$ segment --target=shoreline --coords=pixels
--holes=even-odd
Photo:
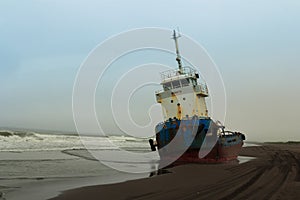
[[[13,200],[25,199],[36,200],[44,200],[55,197],[61,193],[61,191],[68,190],[85,186],[116,183],[134,179],[147,177],[149,174],[131,174],[119,172],[101,164],[98,161],[89,159],[85,156],[75,156],[67,154],[59,150],[54,150],[50,151],[38,151],[10,152],[0,152],[0,200],[6,199]]]
[[[119,183],[138,179],[145,178],[145,176],[141,174],[137,175],[131,175],[121,174],[117,176],[105,177],[101,176],[89,177],[60,177],[54,178],[34,179],[36,178],[30,179],[18,179],[12,180],[12,179],[4,181],[4,183],[9,185],[10,183],[15,186],[10,187],[6,187],[0,188],[2,193],[4,193],[3,197],[7,200],[30,199],[31,200],[44,200],[56,197],[56,196],[60,195],[62,190],[64,191],[71,190],[75,188],[87,187],[97,185],[105,185]],[[18,184],[14,184],[15,180],[19,182]]]
[[[91,200],[100,198],[117,200],[122,199],[142,199],[146,200],[158,199],[235,199],[239,199],[243,198],[252,199],[272,198],[279,199],[297,199],[300,195],[300,144],[296,143],[290,144],[268,144],[270,143],[259,146],[251,146],[243,148],[240,155],[245,156],[256,157],[257,158],[241,164],[227,164],[211,165],[187,164],[168,169],[172,173],[167,173],[162,175],[105,185],[99,185],[82,187],[64,191],[58,196],[48,200],[65,200],[70,199],[74,200],[87,199]]]

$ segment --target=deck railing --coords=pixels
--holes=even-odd
[[[198,72],[190,67],[186,66],[187,67],[183,67],[181,71],[180,71],[177,69],[174,70],[174,69],[166,71],[160,73],[161,75],[161,79],[164,80],[169,79],[173,77],[180,76],[185,75],[183,76],[189,77],[193,76]]]

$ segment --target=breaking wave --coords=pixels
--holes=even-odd
[[[147,139],[137,138],[126,136],[110,136],[106,137],[94,136],[82,136],[66,134],[60,133],[62,134],[57,133],[53,134],[49,133],[40,133],[29,131],[22,131],[0,130],[0,151],[36,151],[55,150],[78,149],[86,149],[82,142],[84,139],[84,143],[88,145],[89,149],[96,149],[101,150],[116,149],[120,148],[124,149],[137,150],[149,149],[148,141]]]
[[[37,135],[33,132],[21,132],[5,131],[0,131],[0,136],[7,137],[16,136],[24,138],[25,137],[37,137]]]

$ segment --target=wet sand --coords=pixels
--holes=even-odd
[[[147,200],[178,199],[182,200],[199,199],[300,199],[300,144],[295,143],[293,144],[264,144],[263,146],[243,147],[241,154],[243,156],[252,156],[257,158],[243,164],[224,164],[214,165],[192,164],[178,166],[168,169],[172,173],[167,173],[162,175],[136,180],[113,184],[84,187],[63,192],[60,196],[51,200],[78,200],[87,199],[91,200],[106,199],[120,200],[139,199]]]
[[[0,152],[0,200],[45,200],[59,195],[61,191],[63,191],[86,186],[115,183],[130,180],[144,178],[148,176],[148,174],[131,174],[119,172],[101,164],[98,160],[89,159],[86,151],[78,150],[67,150],[73,152],[77,152],[80,156],[74,156],[59,150],[51,150],[47,151],[40,151],[8,152]]]

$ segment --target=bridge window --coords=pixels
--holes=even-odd
[[[180,79],[182,80],[177,80],[170,82],[164,83],[163,86],[164,90],[168,90],[182,87],[189,86],[191,82],[192,84],[193,82],[193,80],[187,79]]]
[[[180,82],[178,81],[174,81],[172,82],[173,88],[177,88],[181,87]]]
[[[180,80],[182,87],[188,86],[189,84],[189,80],[187,79],[182,79]]]
[[[168,90],[172,89],[171,84],[169,81],[168,83],[164,83],[163,86],[164,90]]]

